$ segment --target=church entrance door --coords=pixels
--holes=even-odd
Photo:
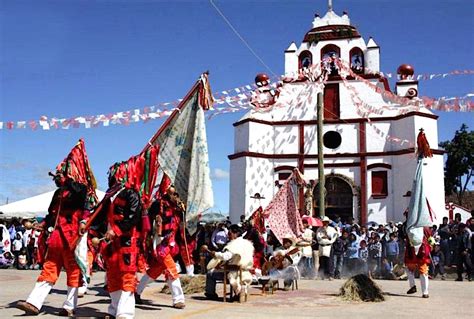
[[[333,220],[336,216],[340,217],[342,221],[346,221],[349,217],[353,217],[353,199],[354,197],[352,188],[350,184],[342,178],[335,176],[326,176],[325,186],[326,190],[326,216]],[[315,209],[315,213],[318,214],[319,208],[319,195],[318,186],[314,187]]]

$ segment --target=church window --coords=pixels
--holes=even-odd
[[[334,61],[331,61],[331,59],[340,58],[340,48],[337,46],[332,44],[328,44],[321,49],[321,59],[322,63],[329,63],[331,68],[331,72],[330,75],[338,75],[338,70],[336,65]]]
[[[280,181],[284,181],[288,179],[290,177],[291,173],[292,172],[283,172],[285,173],[280,173],[278,174],[278,178]]]
[[[342,140],[340,133],[339,133],[335,131],[327,131],[323,136],[323,143],[326,148],[334,149],[338,148],[341,144]]]
[[[339,83],[330,83],[325,85],[324,90],[324,119],[339,119],[340,115],[340,111],[339,90]]]
[[[299,58],[299,69],[305,68],[309,68],[312,64],[312,55],[310,51],[304,51],[300,53]]]
[[[363,73],[364,71],[364,57],[363,53],[361,49],[357,47],[354,48],[350,50],[350,57],[351,69],[356,73]]]
[[[372,196],[375,197],[386,197],[388,194],[387,172],[388,171],[372,171]]]

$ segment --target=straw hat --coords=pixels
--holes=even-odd
[[[214,257],[214,258],[211,259],[207,265],[207,270],[211,270],[216,268],[222,261],[223,260],[218,259]]]
[[[296,243],[296,240],[292,234],[286,234],[286,235],[282,237],[282,241],[285,240],[289,240],[291,243],[293,247]]]

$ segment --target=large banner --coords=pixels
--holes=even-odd
[[[191,234],[195,231],[200,214],[211,208],[214,204],[213,194],[209,166],[209,157],[208,152],[204,110],[199,104],[198,98],[199,94],[197,89],[185,104],[178,115],[173,118],[167,126],[163,133],[154,141],[160,145],[159,162],[163,171],[172,181],[183,202],[186,203],[186,218],[188,228]]]

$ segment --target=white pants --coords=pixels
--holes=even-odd
[[[135,300],[134,293],[126,291],[119,290],[111,293],[110,292],[111,302],[108,309],[108,313],[113,316],[114,316],[118,319],[130,319],[134,318],[135,312]]]
[[[86,294],[88,286],[87,282],[84,280],[83,279],[83,284],[82,286],[78,288],[78,292],[81,296],[82,295]]]
[[[53,286],[51,283],[44,281],[40,282],[36,282],[35,286],[28,297],[26,301],[34,306],[39,310],[41,309],[44,302],[49,293]]]
[[[67,291],[67,295],[66,300],[63,304],[63,308],[67,310],[75,310],[76,306],[77,306],[78,292],[78,288],[74,287],[69,287],[68,285]]]
[[[424,275],[420,274],[420,281],[422,293],[423,295],[427,295],[429,294],[428,290],[429,286],[429,282],[428,275],[426,274]],[[414,273],[407,269],[407,274],[410,287],[410,288],[414,286],[415,286],[415,280]]]
[[[184,295],[179,278],[178,279],[172,280],[171,279],[167,280],[167,283],[170,288],[171,291],[173,304],[186,301]],[[141,295],[146,287],[147,287],[148,283],[154,280],[146,274],[144,275],[143,275],[137,287],[137,289],[136,294]]]
[[[41,309],[43,305],[45,300],[53,286],[51,283],[45,281],[41,282],[36,282],[35,286],[28,297],[26,301],[34,306],[39,310]],[[63,308],[69,310],[73,310],[76,308],[77,304],[78,288],[72,287],[67,287],[67,294],[65,302],[63,304]]]
[[[187,266],[186,267],[186,272],[188,276],[193,277],[194,275],[194,265],[189,265]]]
[[[167,280],[167,283],[170,288],[172,296],[173,305],[181,302],[184,303],[185,299],[184,295],[179,278],[172,280],[171,279]]]
[[[137,287],[136,293],[139,295],[141,295],[144,290],[153,279],[150,277],[145,273],[141,278],[141,279]]]

